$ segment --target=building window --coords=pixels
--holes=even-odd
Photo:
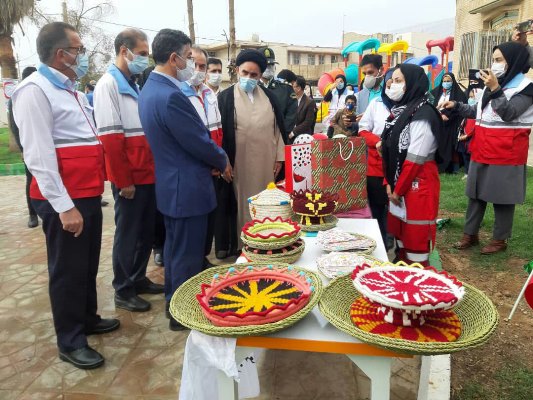
[[[516,25],[518,21],[518,10],[511,10],[503,13],[494,18],[490,22],[490,30],[512,30]]]
[[[500,30],[496,31],[482,31],[466,33],[461,36],[461,46],[459,62],[459,79],[468,79],[469,73],[469,69],[482,69],[491,68],[493,48],[496,44],[506,42],[512,34],[512,30]]]
[[[300,63],[300,54],[298,53],[292,53],[292,64],[295,65],[299,65]]]
[[[216,57],[216,52],[214,51],[208,51],[208,56],[211,57]]]
[[[308,65],[315,65],[315,55],[313,54],[308,54]]]
[[[337,63],[338,61],[338,56],[336,55],[331,55],[331,63],[334,64],[332,63]]]
[[[320,55],[318,56],[319,60],[318,61],[319,65],[324,65],[325,63],[325,55]]]

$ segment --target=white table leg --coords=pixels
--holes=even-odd
[[[388,357],[375,357],[367,356],[347,355],[350,360],[356,364],[371,380],[371,394],[370,398],[373,400],[390,400],[390,379],[392,358]]]
[[[228,377],[224,372],[219,370],[217,373],[218,377],[218,400],[238,400],[238,385],[236,381],[232,378]]]

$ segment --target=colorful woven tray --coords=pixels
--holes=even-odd
[[[381,264],[383,261],[369,255],[353,252],[333,252],[322,255],[316,261],[319,272],[329,279],[331,279],[353,273],[355,266],[363,264]]]
[[[328,230],[333,228],[337,225],[338,221],[338,218],[333,215],[329,215],[325,217],[324,218],[324,222],[323,224],[313,225],[304,225],[300,224],[300,227],[302,231],[310,232],[323,231]]]
[[[457,315],[461,323],[462,332],[457,340],[452,342],[423,342],[387,337],[379,334],[367,332],[355,326],[351,319],[350,313],[352,305],[360,295],[355,289],[349,275],[334,279],[324,290],[319,305],[320,311],[329,322],[339,329],[367,343],[401,353],[425,355],[440,354],[446,354],[471,348],[481,345],[487,341],[496,328],[499,320],[498,312],[489,298],[482,292],[472,286],[464,283],[465,295],[463,299],[453,310]]]
[[[346,232],[339,228],[334,228],[327,231],[320,232],[317,237],[317,241],[324,251],[347,251],[365,254],[369,254],[373,253],[377,246],[377,244],[375,240],[367,236],[358,233]]]
[[[267,242],[275,242],[296,236],[300,230],[298,224],[289,219],[283,219],[280,217],[274,218],[276,219],[266,218],[262,220],[253,220],[245,224],[242,230],[242,232],[248,240]]]
[[[210,335],[232,337],[262,335],[272,333],[287,328],[307,315],[318,302],[322,291],[322,283],[320,278],[317,274],[299,267],[283,263],[247,263],[249,264],[228,265],[210,268],[193,277],[180,286],[173,295],[170,304],[170,312],[177,321],[188,327]],[[249,266],[256,268],[268,267],[270,264],[275,268],[288,268],[289,266],[298,272],[302,272],[309,280],[314,289],[307,304],[300,310],[280,321],[259,325],[233,326],[215,326],[204,314],[196,296],[200,293],[202,284],[211,284],[215,274],[224,274],[232,267],[239,270],[245,269]]]
[[[282,240],[271,242],[257,241],[249,239],[242,232],[240,237],[244,244],[256,249],[266,250],[279,249],[287,247],[293,244],[299,240],[302,234],[301,231],[294,236],[289,237]]]
[[[303,253],[305,249],[305,243],[302,239],[289,246],[283,249],[277,249],[281,251],[277,253],[266,254],[256,251],[259,249],[255,249],[248,247],[243,249],[243,253],[246,258],[254,262],[275,262],[294,263],[300,258]]]

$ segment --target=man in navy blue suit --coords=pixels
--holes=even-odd
[[[192,55],[190,38],[180,31],[163,28],[156,36],[152,44],[152,52],[156,67],[147,80],[139,97],[139,110],[141,122],[152,151],[155,163],[157,207],[164,216],[166,231],[164,254],[165,276],[165,295],[167,303],[167,315],[170,319],[169,329],[180,330],[185,328],[172,318],[168,312],[169,302],[173,293],[183,282],[202,271],[208,214],[216,207],[216,198],[211,175],[218,174],[231,183],[232,171],[226,153],[211,140],[209,132],[189,100],[179,88],[179,83],[186,81],[192,76],[195,66]]]

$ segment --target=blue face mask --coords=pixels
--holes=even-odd
[[[129,70],[131,74],[138,74],[142,72],[147,68],[149,63],[149,59],[147,56],[135,55],[132,51],[128,49],[128,52],[132,54],[133,56],[133,60],[128,60],[130,59],[126,58],[127,65]]]
[[[471,105],[476,105],[477,103],[475,98],[469,98],[468,100],[468,104]]]
[[[352,103],[348,103],[350,104],[346,104],[346,108],[347,110],[352,111],[354,108],[354,104]]]
[[[442,86],[445,90],[450,90],[452,86],[452,82],[444,82],[443,81]]]
[[[242,90],[243,90],[248,93],[250,93],[256,88],[258,81],[255,79],[244,77],[239,77],[239,84]]]
[[[67,64],[64,64],[68,67],[76,74],[77,78],[80,78],[86,75],[88,71],[89,67],[89,58],[87,54],[88,53],[82,54],[77,53],[79,54],[76,57],[76,64],[71,65]],[[71,53],[67,52],[69,55],[73,56]]]

